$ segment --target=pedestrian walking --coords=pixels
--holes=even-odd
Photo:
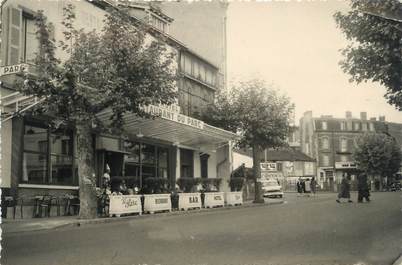
[[[311,193],[314,197],[316,193],[316,189],[317,183],[315,179],[315,177],[312,177],[310,184],[311,188]]]
[[[297,188],[298,195],[301,196],[303,192],[302,181],[301,177],[300,176],[296,184]]]
[[[358,203],[362,203],[364,198],[368,203],[370,200],[370,196],[369,187],[367,181],[367,176],[366,174],[362,174],[358,176]]]
[[[338,195],[338,200],[337,198],[336,202],[341,203],[341,199],[343,198],[348,200],[349,203],[353,202],[350,198],[350,176],[343,175],[341,183],[340,191]]]
[[[307,178],[305,182],[304,188],[305,186],[305,192],[307,196],[310,196],[311,190],[311,182],[309,178]]]
[[[302,193],[305,193],[306,191],[305,182],[302,178],[301,182],[302,180],[301,184],[302,188]]]

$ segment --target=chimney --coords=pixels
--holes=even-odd
[[[367,112],[360,112],[360,119],[364,121],[367,120]]]
[[[347,119],[351,119],[352,117],[352,112],[350,111],[346,111],[346,117]]]
[[[376,121],[376,118],[375,117],[371,117],[370,120],[371,121]]]
[[[381,122],[385,122],[385,116],[379,116],[379,121]]]

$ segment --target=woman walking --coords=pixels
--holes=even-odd
[[[353,202],[350,198],[350,176],[347,176],[343,175],[341,183],[340,191],[338,195],[338,200],[337,198],[336,202],[340,203],[342,198],[348,199],[349,204],[350,203]]]
[[[311,187],[311,192],[314,197],[316,193],[316,189],[317,183],[315,179],[315,177],[312,177],[310,185]]]

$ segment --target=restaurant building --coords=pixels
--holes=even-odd
[[[143,5],[129,5],[131,15],[135,18],[147,21],[151,26],[147,36],[152,39],[163,38],[170,50],[176,54],[177,62],[176,69],[183,75],[178,84],[178,89],[186,88],[188,96],[181,95],[176,104],[171,106],[144,106],[145,111],[160,116],[154,119],[141,118],[133,114],[125,115],[125,129],[128,133],[124,136],[93,133],[93,145],[95,152],[95,167],[99,185],[100,179],[106,168],[110,166],[112,181],[118,182],[124,179],[129,186],[141,186],[147,177],[160,177],[168,179],[172,187],[180,177],[207,178],[222,178],[221,191],[228,190],[227,181],[232,170],[232,141],[237,137],[233,133],[211,126],[196,118],[204,110],[206,105],[213,102],[215,92],[218,88],[218,78],[219,68],[193,51],[183,43],[169,35],[169,25],[175,22],[155,7]],[[54,26],[52,33],[56,41],[62,38],[62,25],[63,9],[69,1],[36,1],[8,0],[2,2],[1,85],[1,109],[2,113],[1,136],[1,182],[2,194],[28,197],[39,194],[63,195],[67,193],[76,195],[78,190],[78,161],[76,157],[76,140],[72,129],[65,126],[48,126],[59,122],[54,119],[24,115],[29,108],[40,103],[40,99],[21,95],[15,86],[15,81],[21,77],[20,68],[30,69],[38,44],[35,34],[34,16],[37,10],[43,10],[46,17]],[[74,1],[76,16],[76,27],[87,30],[102,29],[107,5],[116,5],[117,2],[99,1]],[[100,119],[106,121],[111,114],[107,111],[98,114]],[[56,56],[63,59],[63,54],[58,50]]]

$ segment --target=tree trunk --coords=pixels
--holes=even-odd
[[[264,203],[264,200],[262,194],[262,185],[260,179],[261,181],[261,171],[260,167],[261,159],[261,149],[257,144],[253,144],[253,171],[254,175],[255,191],[255,196],[254,203]]]
[[[78,165],[79,193],[80,201],[80,205],[79,218],[85,219],[89,219],[96,218],[97,214],[96,182],[96,177],[94,169],[94,154],[92,144],[92,139],[91,128],[90,123],[86,122],[78,122],[76,125],[77,147]]]

